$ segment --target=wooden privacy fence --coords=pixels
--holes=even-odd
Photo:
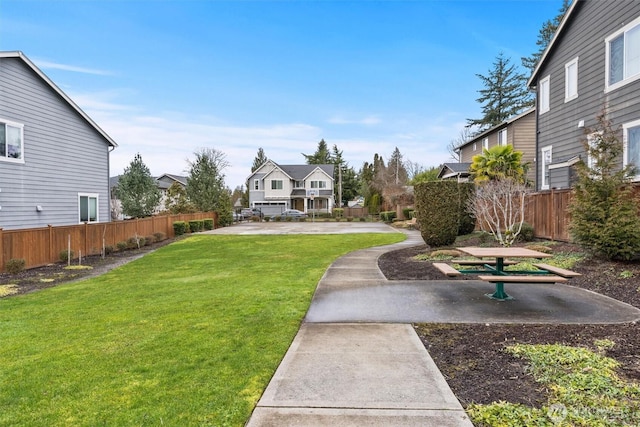
[[[571,201],[572,193],[570,189],[563,189],[561,190],[553,190],[529,194],[528,196],[525,214],[525,221],[534,226],[534,233],[535,237],[561,241],[570,241],[569,226],[571,218],[568,209]],[[640,200],[640,185],[634,182],[633,187],[634,197]]]
[[[101,254],[103,246],[115,246],[118,242],[125,241],[132,237],[146,237],[158,232],[163,233],[169,238],[174,237],[173,222],[178,221],[184,221],[208,219],[214,219],[214,229],[218,226],[217,214],[212,212],[158,216],[139,219],[135,219],[102,223],[89,223],[66,226],[50,226],[41,228],[14,230],[0,230],[0,271],[4,271],[6,262],[12,259],[25,259],[27,268],[37,267],[59,261],[61,252],[67,250],[70,241],[71,249],[76,257],[80,255],[84,256]]]

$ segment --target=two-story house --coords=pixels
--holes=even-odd
[[[620,137],[624,143],[623,165],[631,163],[640,166],[640,1],[631,0],[602,1],[598,0],[574,0],[528,82],[529,87],[536,90],[537,98],[537,171],[537,189],[542,190],[570,187],[575,176],[573,165],[580,160],[589,161],[584,144],[588,139],[586,129],[593,129],[597,124],[596,118],[604,109],[615,126],[620,126]],[[640,181],[640,175],[635,179]]]
[[[43,227],[49,225],[68,225],[89,222],[105,222],[110,220],[109,173],[109,154],[118,144],[108,135],[31,61],[21,51],[0,52],[0,228],[9,229]]]
[[[439,179],[456,179],[460,182],[467,181],[469,177],[469,170],[473,157],[483,153],[483,149],[488,149],[495,146],[512,145],[514,150],[523,152],[522,161],[530,166],[526,177],[532,184],[535,180],[535,116],[535,108],[530,108],[522,113],[507,120],[477,135],[457,148],[460,163],[446,163],[440,168]]]
[[[334,165],[327,164],[319,165],[279,165],[269,159],[248,177],[250,207],[259,208],[266,215],[276,215],[287,209],[297,209],[304,212],[330,213],[334,206]]]

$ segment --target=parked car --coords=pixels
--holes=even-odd
[[[283,219],[288,217],[296,219],[303,218],[308,218],[307,214],[299,210],[293,209],[286,209],[288,210],[284,210],[281,214],[272,216],[271,219],[274,220],[278,217],[282,218]]]
[[[241,211],[241,215],[243,219],[247,219],[256,216],[261,218],[261,219],[265,216],[259,208],[243,208]]]

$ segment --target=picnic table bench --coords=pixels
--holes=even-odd
[[[477,258],[473,260],[453,260],[452,263],[461,266],[482,266],[483,270],[459,270],[446,263],[433,263],[434,267],[449,277],[453,277],[465,274],[478,274],[478,279],[491,283],[495,283],[495,293],[486,295],[492,299],[505,300],[514,299],[504,291],[504,283],[563,283],[574,277],[580,276],[580,274],[569,270],[543,263],[533,264],[538,270],[505,271],[504,266],[517,264],[518,262],[508,258],[548,258],[552,255],[524,248],[513,247],[505,248],[500,247],[496,248],[464,247],[458,249],[462,252]],[[487,260],[482,258],[492,258]]]

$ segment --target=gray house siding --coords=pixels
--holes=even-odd
[[[40,227],[51,225],[67,225],[79,223],[79,194],[98,195],[98,222],[110,221],[108,184],[109,172],[109,150],[111,146],[97,130],[47,82],[40,77],[28,64],[18,57],[0,57],[0,119],[23,124],[23,151],[24,163],[14,163],[0,160],[0,228],[9,229]],[[40,206],[42,211],[37,211],[36,206]]]
[[[539,159],[545,147],[552,147],[552,164],[565,162],[577,156],[586,159],[586,151],[583,144],[586,140],[586,129],[593,128],[597,125],[596,116],[607,106],[609,117],[616,126],[640,118],[640,79],[605,93],[606,46],[605,38],[640,16],[640,2],[631,0],[617,0],[613,2],[588,0],[577,1],[553,44],[547,53],[532,80],[539,92],[541,80],[550,75],[549,111],[537,114],[537,128],[538,132],[537,151]],[[578,57],[578,97],[565,103],[565,65]],[[551,188],[565,188],[571,185],[571,171],[555,171],[552,175]],[[537,188],[541,190],[543,166],[541,160],[537,164]]]

